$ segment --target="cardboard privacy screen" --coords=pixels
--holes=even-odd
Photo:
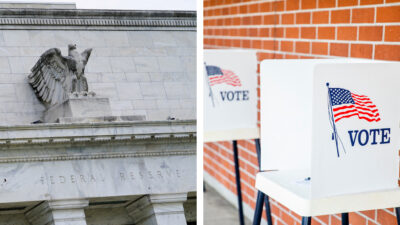
[[[259,138],[259,130],[257,126],[257,59],[255,51],[232,50],[204,50],[204,142],[244,139]]]
[[[304,178],[311,177],[311,197],[321,197],[398,188],[399,168],[398,154],[399,150],[400,99],[400,63],[394,63],[359,60],[271,60],[261,62],[261,160],[262,170],[294,170],[304,172]]]

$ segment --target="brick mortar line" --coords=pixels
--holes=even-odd
[[[376,27],[383,26],[381,27],[390,26],[400,26],[400,22],[395,22],[391,23],[333,23],[309,24],[279,24],[273,25],[275,24],[253,25],[226,25],[218,26],[206,25],[205,24],[204,29],[225,29],[229,30],[234,29],[240,29],[261,28],[303,28],[308,27],[306,28],[313,27],[317,28],[322,27],[371,27]]]
[[[294,55],[310,57],[315,57],[332,58],[342,58],[344,59],[349,58],[351,57],[346,57],[327,55],[308,54],[304,53],[288,52],[283,52],[271,50],[259,49],[254,49],[258,51],[258,52],[265,53],[269,53],[273,54],[274,53],[278,53],[284,55]],[[218,49],[250,49],[252,48],[234,47],[230,47],[214,45],[203,45],[206,47],[210,47]]]
[[[224,156],[225,155],[219,154],[215,154],[217,155],[222,159],[226,161],[231,165],[234,166],[233,160]],[[210,148],[211,150],[215,152],[217,150]],[[213,157],[212,159],[214,160]],[[224,168],[226,168],[225,166]]]
[[[225,146],[221,144],[217,144],[220,149],[230,154],[232,157],[233,159],[233,153],[232,151],[234,150],[226,148]],[[232,165],[234,165],[233,160],[229,158],[229,161],[232,161]],[[220,155],[225,158],[227,158],[223,155]]]
[[[220,165],[220,167],[226,169],[228,171],[229,168],[227,168],[223,165],[219,163],[213,158],[209,155],[207,153],[207,158],[208,156],[211,160],[212,161],[218,165]],[[225,161],[226,161],[233,166],[234,166],[231,162],[231,160],[227,160],[224,156],[220,155],[219,154],[219,158]],[[234,175],[233,171],[232,174],[233,175]]]
[[[249,161],[239,154],[239,160],[240,160],[251,166],[253,168],[258,171],[259,170],[258,165],[254,165],[253,163]],[[255,175],[251,174],[251,176],[255,178]],[[250,174],[250,173],[246,170],[249,174]],[[240,164],[240,161],[239,162]]]
[[[245,194],[249,199],[254,201],[255,203],[256,201],[257,189],[254,190],[254,192],[255,196],[251,196],[250,194],[243,190],[243,187],[244,185],[248,187],[246,188],[250,188],[252,186],[247,183],[241,181],[242,193],[243,194]]]
[[[234,182],[232,182],[224,176],[223,176],[219,173],[217,172],[219,171],[214,171],[216,170],[212,168],[211,170],[216,174],[219,174],[219,177],[222,177],[220,178],[229,184],[229,185],[236,186],[236,183]],[[221,182],[218,177],[212,176],[210,173],[210,176],[214,177],[217,181],[221,183],[221,185],[222,185],[228,189],[230,188],[226,186],[222,183]]]
[[[243,147],[239,147],[240,150],[244,151],[251,156],[257,158],[257,156],[256,155],[252,155],[254,154],[247,149]],[[254,165],[254,167],[256,169],[258,169],[258,168],[258,165]],[[239,157],[242,157],[240,155],[239,153]],[[254,163],[249,162],[252,164]],[[257,168],[256,168],[255,167],[257,167]]]
[[[256,146],[255,145],[254,139],[247,139],[243,140],[240,141],[243,141],[251,145],[252,145]],[[256,157],[257,156],[256,152],[248,151],[249,152],[254,156]],[[237,145],[241,146],[246,149],[245,147],[240,144]],[[257,77],[259,76],[257,73]],[[258,61],[257,61],[258,63],[260,62]]]
[[[377,222],[377,219],[376,221],[377,217],[376,219],[372,219],[367,216],[366,215],[361,212],[363,211],[359,211],[357,212],[353,212],[364,218],[364,220],[365,218],[368,224],[368,221],[375,222]],[[375,209],[376,212],[378,209]]]
[[[210,157],[213,162],[219,165],[220,165],[220,167],[226,170],[227,172],[228,170],[231,175],[235,175],[234,172],[229,170],[229,168],[225,167],[226,166],[222,164],[222,165],[213,158]],[[220,159],[225,161],[229,164],[234,167],[234,163],[231,159],[224,157],[226,156],[220,155],[219,156]],[[216,155],[218,155],[217,153]]]
[[[301,221],[299,220],[298,220],[296,216],[292,214],[293,213],[290,209],[288,212],[285,208],[281,207],[281,204],[279,202],[275,202],[280,204],[275,204],[276,207],[283,213],[284,213],[293,219],[294,221],[299,222]],[[283,221],[281,218],[281,215],[277,215],[278,218]],[[276,215],[275,213],[274,215]],[[286,225],[286,222],[285,223]]]
[[[223,176],[223,175],[220,171],[220,170],[215,169],[217,168],[211,167],[209,164],[209,166],[214,172],[215,173],[219,174],[222,177],[227,181],[230,183],[234,184],[235,185],[236,185],[235,182],[230,181],[228,178],[229,177]],[[228,173],[231,173],[231,171],[227,170],[222,166],[219,167]],[[211,158],[211,162],[212,160],[215,164],[215,160],[210,157],[208,158]],[[235,176],[234,172],[233,174],[230,174],[234,176]]]
[[[300,222],[300,220],[299,220],[294,216],[298,214],[296,214],[292,211],[289,208],[289,211],[285,210],[287,209],[282,207],[283,205],[281,207],[281,203],[280,203],[274,199],[271,198],[270,200],[270,204],[274,206],[280,210],[281,211],[285,213],[293,218],[294,218],[295,221]],[[277,214],[272,214],[275,215]]]
[[[251,174],[248,170],[241,168],[239,169],[244,171],[242,172],[245,172],[247,175],[255,180],[256,176],[256,174]],[[243,158],[239,156],[239,164],[240,166],[240,161],[242,161],[251,166],[254,167],[254,165],[252,165],[252,163]],[[258,172],[258,167],[256,169]]]
[[[244,140],[240,140],[241,142],[245,142],[251,145],[255,145],[254,139],[246,139]]]
[[[390,211],[386,209],[380,209],[384,211],[385,211],[390,214],[394,216],[397,215],[395,213]]]
[[[238,147],[243,149],[244,150],[249,154],[255,157],[257,157],[257,156],[256,152],[254,152],[245,147],[245,146],[238,144]]]
[[[218,169],[211,167],[213,166],[208,165],[208,166],[215,174],[219,174],[220,177],[223,177],[223,179],[232,185],[236,186],[236,182],[233,182],[230,180],[219,171],[221,170],[216,170]],[[250,184],[246,181],[242,179],[240,181],[242,186],[242,188],[244,184],[245,185],[249,188],[255,191],[256,194],[257,190],[252,184]],[[256,196],[251,196],[247,194],[247,193],[243,191],[243,188],[242,189],[243,193],[246,193],[249,198],[253,200],[256,200]],[[225,169],[223,169],[229,173],[232,171],[230,171]],[[236,175],[234,174],[230,174],[234,176]],[[210,159],[213,161],[216,161],[212,159]],[[209,158],[211,158],[210,156]],[[223,168],[222,166],[221,168]]]
[[[256,166],[251,162],[246,159],[239,154],[239,164],[240,166],[240,161],[242,161],[254,168],[254,169],[258,171],[258,166]],[[223,155],[219,154],[219,156],[220,158],[225,160],[226,161],[231,165],[234,166],[234,161],[232,159],[228,158]],[[255,175],[251,174],[250,172],[243,168],[240,168],[240,170],[244,172],[244,173],[255,180]],[[219,146],[221,149],[221,147],[225,149],[224,150],[224,151],[228,151],[229,150],[225,150],[226,148],[223,146]],[[234,172],[230,171],[231,175],[233,175],[235,176]],[[227,169],[223,164],[222,166],[220,166],[224,168]],[[214,161],[216,161],[213,158],[211,159]],[[209,147],[207,146],[207,148],[211,148]],[[227,171],[229,171],[228,169]]]
[[[393,3],[376,4],[366,5],[356,5],[352,6],[334,7],[324,8],[304,9],[292,10],[272,11],[266,12],[248,13],[250,12],[243,14],[239,13],[235,14],[228,14],[230,15],[249,16],[256,15],[275,14],[273,13],[280,14],[297,13],[310,12],[310,13],[314,12],[327,11],[348,10],[356,9],[371,8],[383,7],[398,6],[400,5],[400,2],[395,2]],[[215,9],[217,8],[208,7],[204,7],[203,11],[205,12],[206,11]],[[225,5],[220,8],[228,8],[232,6],[226,5]],[[208,17],[212,17],[210,16],[204,16],[204,20]],[[244,5],[247,3],[241,3]],[[250,5],[252,4],[247,4]],[[223,16],[225,15],[220,15]]]
[[[322,224],[320,225],[327,225],[327,224],[317,217],[316,216],[312,218],[320,223]]]
[[[253,165],[254,164],[239,155],[239,164],[240,166],[240,161],[242,161],[251,166],[258,171],[258,165],[257,167]],[[255,179],[256,176],[245,169],[240,167],[240,171],[244,173],[251,178]],[[218,156],[222,159],[225,159],[230,165],[234,166],[234,163],[232,159],[229,159],[222,155],[220,155]],[[219,166],[227,171],[232,175],[235,176],[235,174],[234,172],[229,170],[223,165]],[[215,163],[215,159],[214,159],[210,157],[209,158]],[[252,185],[250,184],[249,184],[246,182],[250,187]],[[245,182],[244,179],[243,182]]]
[[[255,180],[256,180],[256,174],[254,175],[252,174],[248,171],[242,168],[240,168],[241,172],[242,170],[243,172],[244,173],[251,178]]]
[[[353,44],[371,44],[396,45],[400,45],[400,42],[395,42],[377,41],[373,41],[351,40],[342,40],[316,39],[312,39],[290,38],[283,38],[255,37],[233,36],[214,36],[206,35],[205,34],[204,39],[214,39],[235,40],[243,40],[270,41],[287,41],[304,42],[308,42],[312,43],[315,42],[332,43]],[[255,49],[257,48],[252,48]]]
[[[240,156],[239,155],[239,160],[243,161],[245,163],[250,166],[255,170],[258,172],[259,172],[259,170],[258,165],[255,165],[251,162],[244,158]],[[251,174],[250,171],[246,170],[246,171],[249,175],[255,179],[256,174]]]
[[[279,208],[280,211],[284,212],[289,215],[293,217],[294,218],[295,218],[293,214],[290,213],[295,213],[290,210],[291,209],[281,207],[281,205],[285,207],[285,206],[280,203],[274,199],[273,198],[273,202],[277,208]]]
[[[368,224],[368,222],[370,219],[364,215],[362,214],[360,213],[362,212],[352,212],[363,218],[366,220],[366,224]],[[373,222],[374,222],[374,220],[370,220]]]
[[[204,30],[214,30],[218,29],[221,30],[244,29],[260,29],[267,28],[271,29],[276,28],[299,28],[299,32],[302,28],[328,28],[361,27],[381,27],[400,26],[399,22],[395,23],[347,23],[325,24],[281,24],[273,25],[275,24],[257,25],[225,25],[221,26],[217,25],[213,26],[214,25],[208,25],[204,26]]]
[[[254,0],[252,1],[244,2],[229,4],[221,4],[217,6],[214,6],[204,7],[204,9],[208,8],[215,9],[229,7],[239,6],[246,5],[250,5],[256,3],[274,2],[276,2],[276,0],[275,0]],[[280,0],[283,1],[285,0]]]

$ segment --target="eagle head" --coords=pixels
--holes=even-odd
[[[70,44],[69,43],[68,48],[69,51],[77,49],[76,48],[76,44]]]

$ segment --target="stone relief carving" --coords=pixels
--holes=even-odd
[[[48,107],[59,104],[63,102],[71,97],[75,97],[80,95],[87,96],[95,96],[94,92],[88,92],[88,84],[84,72],[92,50],[91,48],[87,49],[80,53],[76,50],[76,45],[70,44],[68,47],[68,56],[62,56],[59,48],[52,48],[43,53],[38,61],[31,70],[31,73],[28,77],[29,82],[38,97],[45,106]]]

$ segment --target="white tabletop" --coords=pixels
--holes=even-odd
[[[305,181],[306,175],[306,171],[268,171],[268,172],[259,172],[256,177],[256,188],[285,206],[301,216],[314,216],[367,210],[387,208],[400,207],[400,188],[389,190],[353,194],[336,196],[324,198],[312,198],[310,181]]]

